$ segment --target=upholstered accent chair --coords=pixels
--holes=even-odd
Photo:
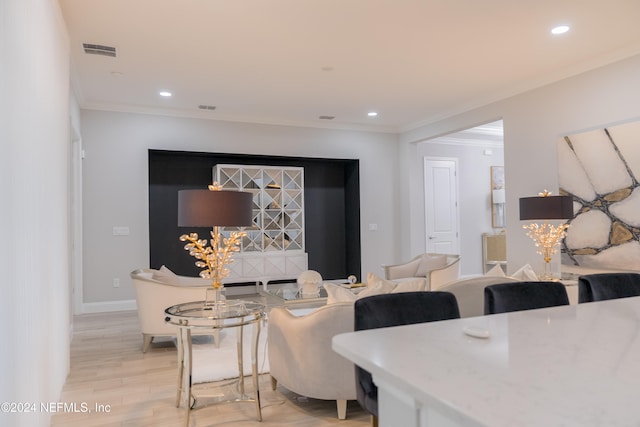
[[[486,286],[503,283],[516,283],[520,281],[511,277],[488,276],[477,276],[457,280],[444,285],[438,290],[452,293],[456,298],[460,313],[461,318],[480,316],[484,315],[484,290]]]
[[[143,338],[142,351],[146,352],[155,337],[168,336],[176,336],[176,327],[166,323],[164,309],[174,305],[194,301],[206,301],[206,289],[211,286],[211,280],[176,275],[164,268],[160,270],[148,269],[139,269],[130,273],[131,280],[135,291],[138,317]],[[215,344],[219,344],[219,331],[208,331],[200,334],[214,335]],[[194,331],[195,335],[200,332]]]
[[[531,281],[527,282],[504,283],[486,286],[484,292],[485,314],[494,314],[533,309],[564,305],[569,305],[569,301],[565,287],[562,283],[558,282],[542,281]]]
[[[408,262],[392,265],[383,265],[386,280],[412,280],[416,278],[426,278],[427,282],[426,290],[437,290],[446,283],[451,282],[459,278],[460,274],[460,255],[444,254],[427,253],[416,256]]]
[[[578,283],[578,299],[579,303],[589,302],[613,299],[636,296],[640,296],[640,274],[636,273],[614,272],[609,273],[602,273],[585,275],[579,276]]]
[[[334,352],[331,347],[331,341],[334,335],[354,331],[354,307],[353,302],[337,302],[328,304],[306,314],[297,316],[285,307],[275,307],[269,312],[268,329],[268,353],[272,388],[275,390],[278,384],[298,394],[312,398],[327,400],[336,400],[338,419],[346,419],[347,400],[356,400],[356,393],[353,363]]]
[[[460,316],[456,299],[453,294],[446,292],[432,291],[434,292],[410,292],[383,294],[360,299],[355,302],[354,309],[355,320],[354,327],[356,331],[386,327],[412,324],[459,318]],[[373,382],[371,374],[356,365],[356,382],[357,400],[362,407],[372,415],[372,425],[377,425],[378,410],[377,387]]]

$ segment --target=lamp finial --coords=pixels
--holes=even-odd
[[[211,191],[220,191],[222,190],[222,186],[217,183],[219,182],[215,181],[214,180],[213,184],[208,185],[208,189]]]

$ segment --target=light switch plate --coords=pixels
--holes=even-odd
[[[115,236],[125,236],[130,234],[130,230],[128,226],[114,226],[112,230],[112,234]]]

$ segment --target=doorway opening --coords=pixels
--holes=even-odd
[[[481,274],[486,271],[487,266],[484,247],[485,236],[504,235],[506,225],[504,192],[506,185],[504,181],[504,144],[502,120],[493,122],[421,142],[418,147],[418,153],[424,159],[425,247],[427,252],[462,254],[461,275]],[[507,266],[501,262],[504,271]]]

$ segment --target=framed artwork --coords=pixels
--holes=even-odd
[[[491,166],[491,196],[492,218],[492,228],[505,228],[505,191],[504,166]]]
[[[569,195],[573,198],[574,218],[568,221],[570,225],[562,246],[562,264],[608,270],[640,271],[640,143],[640,120],[628,123],[565,136],[557,141],[560,194]]]

